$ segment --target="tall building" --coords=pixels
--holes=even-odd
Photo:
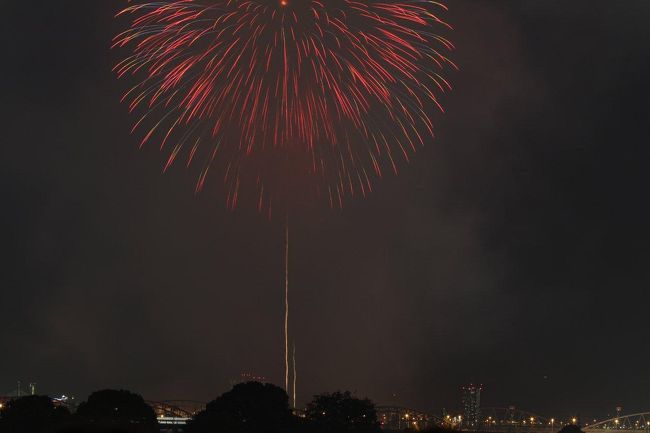
[[[462,397],[463,417],[462,424],[468,427],[478,427],[480,420],[480,400],[482,388],[482,385],[470,384],[462,387]]]

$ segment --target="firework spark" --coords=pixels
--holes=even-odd
[[[230,209],[245,199],[255,204],[260,211],[314,194],[325,199],[331,207],[342,207],[346,198],[371,193],[374,182],[388,171],[397,172],[401,161],[406,161],[433,135],[432,106],[442,111],[438,96],[451,88],[443,73],[454,65],[445,55],[454,46],[440,34],[451,28],[439,17],[447,8],[440,2],[424,0],[371,1],[365,0],[179,0],[175,1],[134,2],[117,15],[133,17],[131,26],[114,38],[114,46],[129,48],[128,55],[113,69],[120,78],[132,76],[136,84],[123,96],[131,111],[139,114],[133,130],[142,131],[142,145],[154,139],[166,153],[165,172],[180,159],[186,165],[201,164],[196,187],[197,192],[204,188],[209,173],[218,173]]]

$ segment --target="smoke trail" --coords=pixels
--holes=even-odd
[[[288,341],[289,321],[289,223],[287,215],[285,230],[285,317],[284,321],[285,353],[285,391],[289,393],[289,345]]]
[[[292,392],[293,398],[293,407],[295,410],[296,406],[296,396],[297,382],[296,361],[296,349],[295,340],[293,343],[293,388]]]

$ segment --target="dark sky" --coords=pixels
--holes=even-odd
[[[445,102],[449,113],[436,119],[438,136],[399,177],[388,177],[368,200],[352,202],[344,211],[308,215],[292,222],[291,277],[301,402],[316,392],[349,389],[380,402],[431,410],[459,407],[459,385],[472,381],[484,383],[484,406],[512,405],[544,415],[582,414],[603,417],[621,403],[627,412],[650,409],[647,390],[650,383],[648,225],[648,147],[650,54],[650,1],[450,0],[457,62],[463,69],[453,77],[455,91]],[[42,392],[84,394],[102,387],[126,387],[152,399],[210,399],[224,391],[241,372],[251,372],[283,382],[282,311],[282,221],[268,221],[249,209],[228,212],[210,189],[194,197],[194,174],[179,169],[161,176],[162,155],[152,146],[140,152],[129,131],[132,120],[118,101],[123,88],[110,73],[117,55],[109,50],[111,36],[123,25],[112,18],[124,1],[61,0],[44,2],[2,2],[1,132],[0,184],[2,193],[0,394],[13,388],[16,380],[37,381]]]

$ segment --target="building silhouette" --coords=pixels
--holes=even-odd
[[[482,387],[481,385],[470,384],[461,388],[462,392],[462,401],[463,415],[462,424],[467,427],[478,427],[480,420],[480,402]]]

